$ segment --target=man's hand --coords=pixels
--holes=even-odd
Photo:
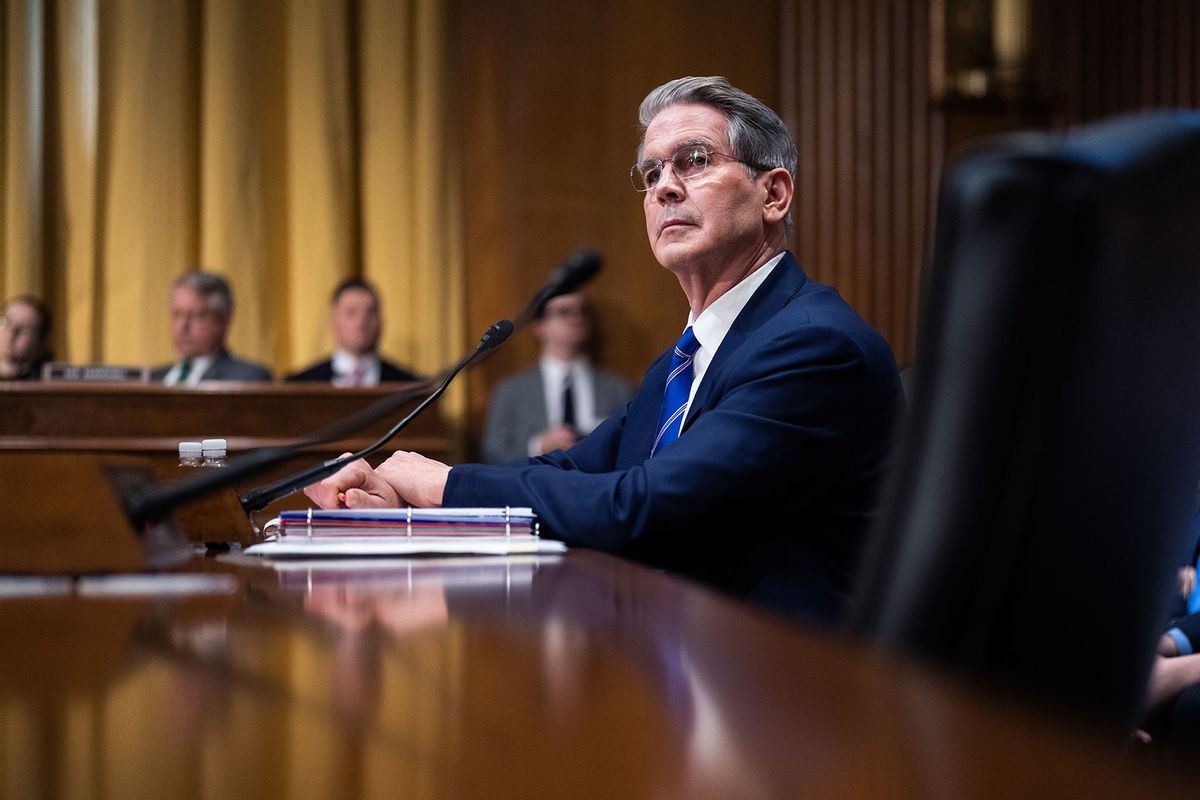
[[[390,487],[398,496],[402,505],[411,505],[415,507],[437,507],[441,505],[450,466],[425,457],[415,452],[397,451],[374,471],[377,476],[388,483]]]
[[[304,493],[323,509],[385,507],[397,507],[405,505],[391,485],[378,474],[365,460],[360,459],[350,463],[331,476],[304,489]]]
[[[547,453],[559,449],[565,450],[575,445],[580,438],[577,430],[573,426],[553,425],[545,430],[538,439],[537,443],[541,453]]]

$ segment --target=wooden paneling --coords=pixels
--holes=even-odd
[[[1061,128],[1140,108],[1200,105],[1200,8],[1194,0],[1067,0],[1033,7],[1035,72],[1042,84],[1036,97],[945,104],[930,96],[931,13],[930,0],[781,0],[781,110],[795,133],[800,153],[794,247],[811,274],[833,286],[889,339],[900,365],[911,363],[915,352],[921,274],[932,224],[938,176],[945,153],[976,137],[1025,128]]]
[[[917,286],[927,229],[934,176],[942,154],[941,118],[931,109],[928,95],[929,9],[925,0],[903,3],[886,0],[797,0],[781,17],[785,44],[781,49],[784,94],[779,105],[796,137],[800,152],[794,247],[808,271],[819,280],[834,285],[848,301],[886,336],[902,365],[911,358]]]
[[[1123,112],[1152,107],[1200,107],[1200,6],[1193,0],[1061,0],[1050,7],[1045,55],[1050,88],[1057,101],[1057,124],[1072,125]]]

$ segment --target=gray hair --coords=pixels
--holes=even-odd
[[[723,76],[677,78],[651,91],[642,102],[639,111],[639,137],[636,162],[641,163],[646,130],[655,117],[668,107],[681,104],[707,105],[723,113],[728,118],[727,133],[733,156],[746,163],[786,168],[795,182],[796,174],[797,148],[789,131],[779,115],[758,99],[735,87]],[[748,165],[744,168],[753,176],[757,171]],[[792,218],[789,210],[787,222]]]
[[[232,315],[233,303],[231,288],[225,278],[216,274],[196,269],[184,273],[174,281],[172,288],[186,288],[204,297],[210,310],[220,313],[227,317]]]

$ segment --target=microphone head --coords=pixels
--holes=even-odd
[[[576,291],[595,277],[600,271],[603,261],[602,255],[598,251],[587,249],[573,252],[552,275],[540,295],[541,305],[558,296]]]
[[[506,319],[502,319],[491,326],[481,339],[476,352],[482,352],[497,347],[509,338],[514,330],[514,326],[512,322]]]
[[[596,250],[584,249],[571,254],[561,266],[561,275],[562,293],[570,293],[581,287],[594,278],[602,268],[603,256]]]

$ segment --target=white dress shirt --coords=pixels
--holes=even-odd
[[[380,383],[381,370],[380,361],[374,353],[361,356],[355,356],[343,350],[339,349],[333,353],[331,365],[333,374],[331,382],[334,386],[343,387],[354,386],[353,377],[356,365],[361,361],[362,375],[358,386],[376,386]]]
[[[181,385],[195,388],[216,359],[216,353],[190,359],[191,363],[191,368],[187,378]],[[182,370],[183,361],[180,361],[173,365],[164,377],[163,383],[168,386],[180,385],[179,377]]]
[[[572,379],[575,420],[575,427],[582,436],[588,434],[603,420],[596,415],[592,368],[588,359],[579,359],[569,362],[543,355],[539,362],[543,385],[545,405],[547,412],[547,427],[563,423],[562,401],[566,376],[570,374]],[[541,433],[532,436],[528,446],[530,455],[538,455],[542,452],[536,445]]]
[[[692,402],[707,369],[722,342],[736,319],[755,292],[768,278],[783,256],[782,252],[748,275],[715,300],[696,318],[689,312],[688,321],[699,344],[693,359],[693,378],[689,395],[688,406],[681,418],[681,425],[686,418]]]

